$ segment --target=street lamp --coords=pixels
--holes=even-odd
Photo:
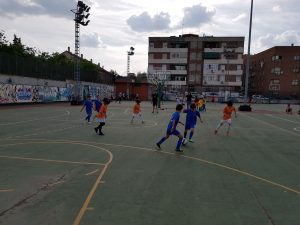
[[[80,25],[85,26],[89,24],[90,20],[87,20],[90,15],[90,13],[88,13],[90,9],[90,7],[82,2],[83,1],[79,1],[78,0],[76,9],[71,10],[75,15],[75,20],[74,18],[75,24],[75,48],[76,62],[74,68],[74,80],[76,83],[74,89],[74,96],[73,103],[76,104],[80,104],[81,100],[81,94],[80,73]]]
[[[251,40],[252,22],[253,4],[253,0],[251,0],[250,18],[249,29],[248,46],[247,60],[246,69],[245,84],[244,101],[244,105],[240,106],[240,109],[243,109],[245,111],[251,111],[251,107],[248,105],[246,105],[246,104],[248,97],[248,87],[250,66],[250,52]]]
[[[250,67],[250,54],[251,38],[252,24],[252,20],[253,4],[253,0],[251,0],[251,3],[250,18],[249,30],[248,45],[247,62],[246,66],[246,70],[245,85],[244,104],[245,103],[246,103],[248,96],[248,83]]]
[[[129,99],[129,81],[130,65],[130,56],[133,56],[134,54],[134,50],[136,49],[131,46],[129,51],[127,51],[127,83],[126,81],[127,85],[127,96]]]

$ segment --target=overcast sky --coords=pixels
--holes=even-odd
[[[135,49],[135,55],[131,57],[131,72],[147,71],[148,36],[168,36],[192,33],[201,35],[226,36],[245,36],[245,52],[247,48],[250,7],[251,0],[124,0],[84,0],[91,8],[90,24],[86,27],[81,27],[81,53],[88,59],[92,59],[96,63],[100,63],[107,70],[113,69],[122,75],[126,75],[127,52],[132,45]],[[69,45],[74,53],[74,27],[73,14],[70,10],[76,7],[76,1],[72,0],[0,0],[0,30],[4,31],[7,38],[11,42],[14,33],[21,37],[23,44],[32,47],[36,47],[40,50],[51,53],[65,51]],[[293,43],[300,46],[300,33],[299,29],[300,17],[300,7],[299,0],[254,0],[252,38],[251,53],[257,53],[275,45],[289,45]]]

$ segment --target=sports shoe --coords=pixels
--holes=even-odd
[[[182,143],[182,145],[185,145],[187,143],[186,138],[183,138]]]
[[[179,149],[175,149],[176,152],[183,153],[183,150]]]
[[[229,131],[228,132],[227,130],[226,135],[229,136]]]
[[[103,135],[102,136],[105,134],[101,132],[103,131],[101,131],[100,130],[99,135]]]
[[[217,134],[218,131],[216,130],[215,129],[214,134]]]
[[[91,120],[90,122],[89,120],[88,124],[92,124]]]
[[[98,128],[96,128],[98,127],[94,128],[95,132],[98,133]]]
[[[156,145],[160,150],[161,148],[159,143],[156,143]]]
[[[191,139],[189,139],[189,142],[193,143],[195,142]]]
[[[146,123],[144,122],[146,121],[142,121],[142,124]]]

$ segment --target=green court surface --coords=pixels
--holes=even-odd
[[[93,129],[97,124],[84,124],[84,112],[80,113],[81,106],[72,106],[65,104],[18,106],[1,106],[0,111],[0,224],[7,225],[167,225],[300,225],[300,115],[285,115],[285,105],[253,105],[254,112],[238,112],[238,118],[233,119],[230,135],[226,136],[226,127],[222,127],[216,136],[213,129],[221,119],[223,104],[207,104],[207,112],[201,113],[204,123],[198,123],[193,138],[194,142],[182,147],[185,153],[179,154],[174,151],[178,137],[170,137],[162,146],[162,150],[157,150],[155,143],[164,135],[168,121],[176,105],[173,101],[164,104],[165,109],[153,114],[150,102],[141,102],[145,124],[137,120],[130,124],[133,102],[123,102],[119,104],[114,102],[109,105],[107,123],[103,130],[104,136],[97,135]],[[185,123],[185,115],[181,113],[181,121]],[[179,130],[183,132],[184,126],[178,125]]]

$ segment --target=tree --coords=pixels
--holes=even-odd
[[[145,72],[138,72],[137,75],[136,79],[138,81],[136,82],[147,81],[147,73]]]

